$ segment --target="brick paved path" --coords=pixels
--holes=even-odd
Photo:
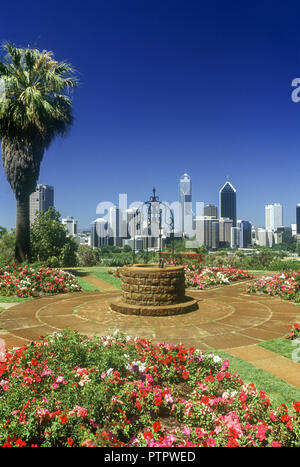
[[[72,329],[88,335],[109,335],[117,329],[133,337],[138,336],[156,341],[163,341],[176,344],[180,342],[187,346],[192,346],[205,350],[212,348],[225,350],[299,387],[300,383],[299,363],[295,363],[272,352],[267,351],[256,345],[263,341],[284,336],[295,322],[300,322],[300,307],[277,298],[260,295],[246,295],[245,290],[245,282],[202,291],[188,290],[186,294],[198,300],[198,310],[182,315],[163,317],[131,316],[120,314],[110,310],[109,306],[112,300],[120,295],[120,291],[102,281],[97,284],[102,292],[81,292],[37,299],[14,306],[0,312],[0,338],[5,340],[7,348],[20,347],[41,336],[66,328]],[[93,284],[97,285],[94,277]]]

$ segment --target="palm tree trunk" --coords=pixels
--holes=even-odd
[[[21,262],[30,262],[31,257],[30,244],[30,232],[29,209],[29,195],[23,193],[22,197],[17,198],[17,204],[16,227],[16,234],[15,257],[16,261]]]

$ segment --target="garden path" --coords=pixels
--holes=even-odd
[[[198,300],[198,310],[182,315],[160,317],[125,315],[109,310],[110,302],[120,296],[120,290],[115,289],[112,285],[98,279],[99,292],[79,292],[36,299],[10,307],[0,312],[0,338],[4,340],[8,349],[25,345],[41,336],[66,328],[72,329],[86,335],[110,335],[117,329],[133,337],[137,336],[156,341],[163,341],[176,344],[181,343],[188,347],[192,346],[205,350],[213,349],[223,350],[273,374],[295,386],[300,388],[300,367],[298,363],[262,348],[258,344],[266,340],[285,336],[295,322],[300,322],[300,307],[279,298],[262,295],[247,295],[245,282],[199,291],[192,289],[186,290],[188,295]],[[86,276],[84,280],[92,280],[93,285],[97,285],[94,278]],[[291,342],[291,353],[295,350]]]

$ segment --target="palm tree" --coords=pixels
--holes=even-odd
[[[0,134],[3,166],[9,183],[15,195],[17,205],[16,228],[16,241],[15,256],[17,261],[30,261],[30,234],[29,211],[29,196],[36,188],[41,162],[45,151],[57,135],[64,135],[70,127],[73,121],[71,97],[69,92],[78,84],[74,70],[68,63],[56,61],[50,51],[40,51],[35,48],[18,48],[10,43],[4,43],[4,56],[0,61],[0,78],[4,81],[5,92],[0,101]]]

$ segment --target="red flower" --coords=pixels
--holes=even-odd
[[[214,379],[213,375],[208,375],[210,376],[205,377],[205,381],[209,382],[213,382],[214,380]]]
[[[288,414],[284,414],[281,416],[281,420],[284,422],[290,421],[289,420],[289,418]]]
[[[187,371],[183,371],[182,376],[183,379],[187,380],[189,377],[189,372]]]
[[[71,446],[73,445],[74,441],[72,438],[68,438],[67,441],[68,445]]]
[[[16,445],[20,447],[24,447],[26,446],[26,442],[22,440],[19,438],[16,440]]]
[[[227,447],[237,447],[239,444],[237,440],[233,438],[230,438],[227,444]]]
[[[161,429],[161,425],[160,422],[154,422],[152,426],[154,431],[157,432]]]
[[[300,401],[294,401],[293,403],[294,409],[296,412],[300,412]]]
[[[152,432],[150,431],[144,431],[143,436],[145,440],[150,439],[154,438],[153,437]]]
[[[66,414],[64,414],[59,417],[61,421],[62,425],[63,424],[67,423],[68,419]]]
[[[206,405],[207,405],[209,401],[209,397],[204,395],[203,397],[202,395],[200,402]]]

